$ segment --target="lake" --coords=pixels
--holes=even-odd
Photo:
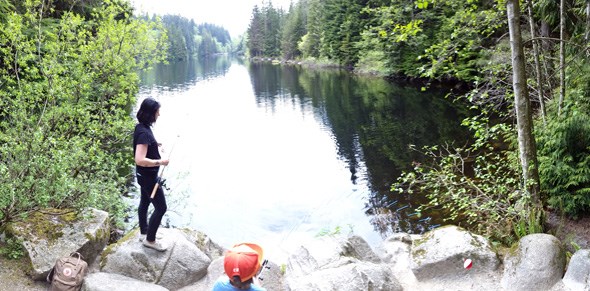
[[[268,257],[282,262],[286,254],[306,240],[319,235],[346,235],[353,233],[363,237],[374,247],[393,232],[421,233],[442,223],[442,218],[435,215],[416,217],[414,209],[424,200],[420,197],[402,197],[388,190],[399,174],[421,158],[419,154],[408,149],[409,144],[418,147],[452,141],[464,141],[467,133],[459,125],[465,110],[459,109],[444,97],[445,93],[392,84],[379,78],[357,76],[345,71],[330,69],[308,69],[297,66],[275,65],[268,63],[251,63],[227,57],[213,59],[190,61],[158,66],[141,74],[142,80],[138,103],[148,96],[154,97],[162,104],[160,117],[154,127],[155,136],[170,156],[170,165],[166,168],[168,212],[163,223],[172,227],[188,227],[205,232],[216,242],[225,247],[241,242],[254,242],[263,246]]]

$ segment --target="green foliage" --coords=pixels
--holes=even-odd
[[[341,235],[345,235],[342,232],[342,228],[341,226],[337,226],[332,230],[328,228],[324,228],[315,236],[318,237],[325,237],[327,236],[332,237],[336,237]],[[352,235],[354,233],[354,229],[353,225],[348,224],[349,229],[348,236]]]
[[[86,19],[77,14],[65,11],[60,19],[45,19],[38,14],[41,1],[26,1],[23,14],[11,13],[0,27],[0,155],[0,224],[14,220],[34,210],[46,207],[78,209],[92,207],[108,211],[116,223],[121,221],[125,207],[119,195],[125,192],[131,164],[130,137],[134,122],[130,113],[136,102],[135,95],[138,90],[138,70],[164,59],[165,37],[159,24],[132,19],[125,6],[119,5],[119,1],[105,1],[100,7],[93,10],[91,19]]]
[[[378,49],[380,46],[377,39],[373,33],[367,32],[363,32],[363,41],[359,43],[360,51],[360,57],[355,69],[355,71],[363,73],[373,73],[377,75],[386,76],[391,74],[391,71],[388,65],[387,57],[387,53],[385,51]]]
[[[248,35],[248,48],[250,56],[255,57],[263,56],[272,57],[277,57],[281,55],[281,43],[282,43],[289,42],[293,45],[297,43],[286,40],[283,42],[281,40],[285,16],[282,9],[277,9],[272,6],[272,2],[266,2],[262,8],[255,6],[253,9],[251,19],[247,33]],[[292,31],[296,31],[297,27],[292,27]],[[292,49],[296,49],[294,46]]]
[[[153,20],[146,15],[139,17],[146,21],[157,24],[161,21],[163,25],[163,30],[159,33],[166,34],[168,40],[166,44],[167,50],[167,60],[171,61],[184,60],[194,57],[204,57],[222,53],[230,53],[234,50],[232,41],[228,31],[222,27],[212,24],[207,23],[197,24],[191,19],[186,18],[179,15],[163,15],[160,20],[160,16],[155,16]]]
[[[322,13],[323,9],[321,0],[309,0],[308,2],[306,19],[307,21],[305,24],[307,33],[302,38],[300,44],[298,44],[300,50],[304,58],[320,58],[320,53],[321,37],[322,33],[321,29]]]
[[[24,256],[26,251],[23,246],[22,241],[16,238],[12,237],[8,237],[0,248],[0,255],[1,255],[9,259],[14,259],[14,260],[22,258]]]
[[[293,7],[293,5],[286,17],[285,23],[282,31],[281,46],[282,58],[292,60],[298,58],[301,54],[298,43],[306,33],[306,28],[304,24],[305,20],[305,16],[302,5],[300,2]]]
[[[539,170],[542,191],[547,194],[546,198],[549,205],[562,211],[569,216],[576,217],[582,212],[590,210],[590,114],[578,108],[570,108],[563,114],[562,118],[548,120],[546,127],[541,127],[537,131]]]
[[[528,213],[521,213],[522,219],[518,220],[514,225],[514,232],[517,238],[519,239],[529,234],[538,233],[543,233],[544,229],[543,226],[546,219],[543,209],[537,209],[533,207],[529,209]]]
[[[317,237],[324,237],[328,236],[333,237],[338,235],[341,234],[341,227],[339,226],[337,226],[332,230],[325,228],[320,231],[316,236]]]
[[[423,163],[416,163],[414,169],[403,173],[391,187],[392,191],[414,195],[423,195],[427,197],[428,203],[419,207],[418,213],[431,208],[437,209],[446,214],[446,221],[460,225],[470,230],[509,245],[522,234],[538,231],[542,221],[539,216],[533,216],[535,212],[530,209],[530,197],[521,191],[519,175],[520,171],[518,161],[513,151],[495,149],[495,144],[512,140],[513,129],[505,124],[490,126],[486,118],[467,118],[463,124],[476,133],[476,140],[471,147],[432,146],[425,147],[423,152],[430,160]]]

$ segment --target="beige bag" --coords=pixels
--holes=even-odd
[[[49,291],[77,291],[81,289],[84,278],[88,270],[88,265],[82,258],[82,257],[78,252],[74,252],[68,257],[59,258],[50,272],[47,277],[47,281],[51,283]]]

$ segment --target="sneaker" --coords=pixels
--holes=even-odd
[[[162,252],[166,250],[167,248],[166,246],[159,242],[155,241],[156,242],[151,243],[146,240],[145,240],[142,242],[143,246],[157,250]]]
[[[139,239],[140,242],[142,242],[146,239],[147,235],[148,234],[140,234]],[[156,235],[156,239],[161,239],[164,237],[161,234],[157,233]]]

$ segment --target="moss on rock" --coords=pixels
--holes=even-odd
[[[50,244],[64,235],[63,230],[67,227],[71,227],[74,223],[80,219],[80,213],[70,209],[55,209],[51,208],[40,211],[33,212],[21,221],[10,223],[7,228],[7,232],[18,237],[26,238],[30,241],[45,240]]]

